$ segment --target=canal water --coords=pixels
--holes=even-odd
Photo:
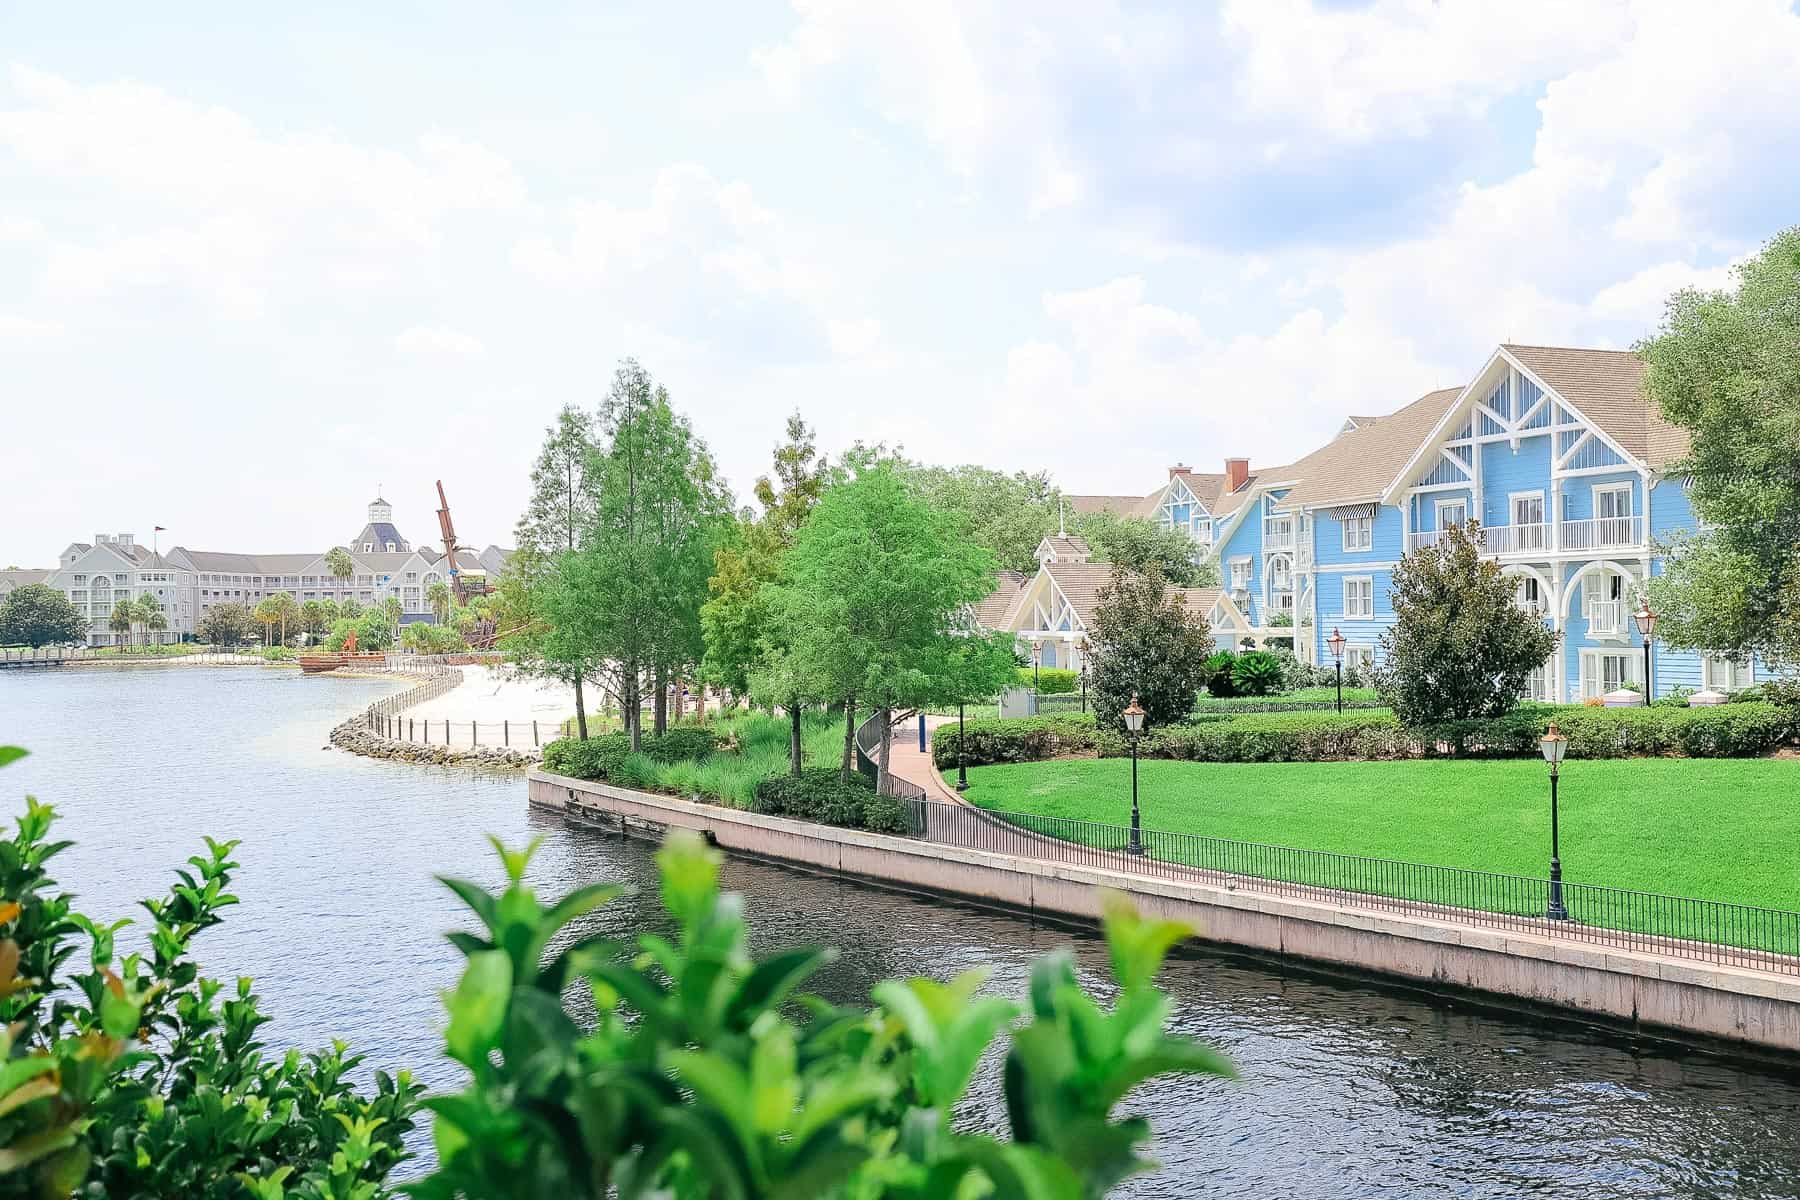
[[[441,1056],[439,992],[454,982],[458,960],[441,935],[463,920],[435,873],[496,882],[500,873],[484,837],[545,840],[531,872],[543,894],[602,878],[650,884],[652,849],[528,813],[521,778],[363,760],[323,748],[331,724],[398,685],[376,680],[307,679],[275,668],[154,668],[0,672],[0,742],[25,745],[33,756],[0,772],[0,792],[18,809],[27,791],[56,806],[75,847],[56,861],[56,876],[96,918],[132,915],[136,899],[159,892],[204,835],[242,839],[235,889],[244,902],[198,945],[204,969],[219,977],[253,976],[275,1022],[265,1030],[270,1045],[312,1047],[341,1036],[386,1068],[410,1066],[435,1089],[461,1082]],[[1239,1064],[1242,1080],[1155,1081],[1131,1099],[1153,1122],[1161,1172],[1129,1182],[1115,1194],[1140,1197],[1509,1197],[1550,1192],[1569,1197],[1794,1197],[1800,1193],[1800,1075],[1529,1015],[1512,1015],[1203,950],[1176,960],[1166,975],[1181,1031],[1217,1044]],[[736,859],[726,866],[727,885],[746,893],[759,950],[830,939],[845,952],[818,988],[837,1001],[865,1000],[871,983],[888,976],[990,968],[995,990],[1021,996],[1033,957],[1072,943],[1088,979],[1103,977],[1104,951],[1090,934],[939,900],[907,896]],[[660,923],[649,887],[595,918],[622,933]],[[997,1126],[1003,1119],[991,1073],[963,1119]]]

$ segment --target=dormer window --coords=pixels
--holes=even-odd
[[[387,552],[391,553],[395,552],[395,544],[392,542],[386,542],[386,548]]]
[[[369,542],[364,542],[361,550],[365,553],[369,553],[373,551],[373,543]]]

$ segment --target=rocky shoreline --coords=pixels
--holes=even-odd
[[[522,769],[537,765],[541,759],[541,751],[537,747],[523,748],[500,746],[455,746],[422,743],[385,737],[371,728],[369,712],[364,710],[350,717],[331,730],[328,740],[331,746],[343,751],[367,757],[430,765],[456,765],[503,769]],[[438,674],[410,674],[403,677],[418,680],[421,686],[387,700],[394,707],[390,715],[396,714],[408,704],[420,703],[450,689],[440,687],[444,680]]]

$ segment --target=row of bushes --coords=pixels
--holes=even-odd
[[[1317,711],[1336,711],[1337,697],[1335,688],[1309,687],[1270,696],[1198,697],[1193,708],[1196,713],[1239,713]],[[1346,687],[1343,696],[1344,709],[1373,709],[1386,707],[1374,689]]]
[[[934,761],[940,770],[955,767],[958,762],[959,745],[966,741],[966,765],[974,766],[1005,762],[1033,761],[1093,751],[1096,745],[1097,728],[1093,714],[1061,714],[1029,718],[972,720],[964,723],[962,738],[954,725],[942,725],[933,733],[932,746]]]
[[[550,772],[586,780],[601,780],[624,784],[632,782],[621,777],[622,769],[632,753],[628,734],[618,731],[587,739],[565,738],[550,742],[543,749],[543,766]],[[676,725],[660,735],[646,734],[641,737],[640,752],[653,762],[665,764],[700,760],[718,750],[718,740],[711,729]]]
[[[1662,708],[1608,709],[1525,706],[1499,718],[1450,722],[1408,730],[1389,712],[1255,714],[1218,721],[1189,723],[1149,732],[1140,742],[1139,755],[1197,761],[1245,762],[1367,760],[1445,757],[1507,758],[1539,756],[1542,737],[1553,718],[1568,741],[1567,754],[1573,758],[1617,758],[1643,756],[1747,757],[1765,754],[1791,742],[1796,734],[1796,711],[1764,703],[1747,703],[1700,709]],[[1129,747],[1122,733],[1107,729],[1096,740],[1101,756],[1129,754]]]
[[[902,834],[909,832],[908,807],[894,797],[878,794],[870,780],[853,771],[846,781],[835,768],[817,767],[803,770],[799,776],[779,774],[766,777],[757,784],[751,811],[876,832]]]
[[[1198,715],[1194,721],[1147,731],[1139,743],[1139,756],[1195,761],[1272,762],[1404,759],[1438,757],[1533,757],[1552,718],[1569,740],[1568,755],[1577,759],[1665,755],[1697,757],[1748,757],[1767,753],[1793,741],[1800,730],[1800,709],[1760,702],[1745,702],[1710,708],[1657,707],[1616,709],[1527,705],[1499,718],[1453,722],[1408,730],[1386,709]],[[1092,751],[1102,756],[1123,756],[1131,751],[1122,730],[1096,727],[1091,718],[1055,717],[970,722],[967,726],[967,765],[1032,761]],[[933,753],[940,770],[957,765],[957,730],[947,726],[937,730]]]
[[[1041,695],[1058,695],[1076,692],[1079,686],[1079,673],[1072,669],[1044,667],[1039,668],[1021,667],[1015,672],[1019,686],[1032,687]]]

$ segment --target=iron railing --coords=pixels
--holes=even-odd
[[[920,798],[912,800],[910,822],[913,835],[947,845],[1130,873],[1529,933],[1578,942],[1800,976],[1800,913],[1562,881],[1559,889],[1570,919],[1547,919],[1553,887],[1549,879],[1429,865],[1154,830],[1141,831],[1142,853],[1131,853],[1128,827],[1090,821],[984,809]]]
[[[882,794],[913,802],[924,802],[928,794],[922,786],[897,777],[891,770],[884,779],[880,778],[878,757],[880,742],[904,721],[904,717],[897,718],[885,729],[883,725],[884,713],[878,710],[857,728],[853,741],[856,767]]]

